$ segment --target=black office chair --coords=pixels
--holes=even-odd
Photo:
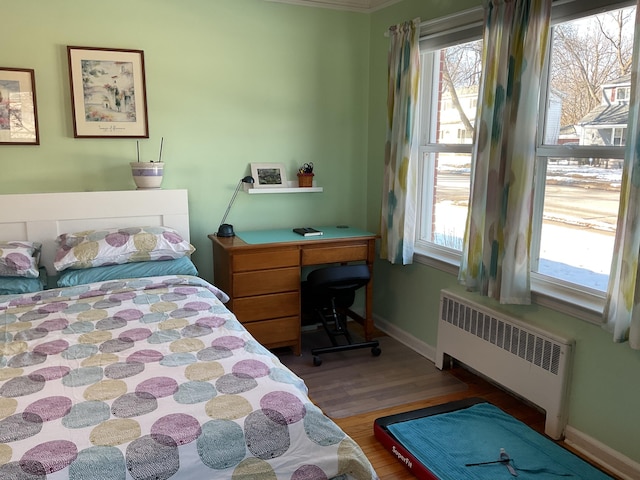
[[[320,320],[331,342],[331,346],[311,349],[314,366],[319,366],[322,362],[319,354],[363,348],[371,348],[372,356],[379,356],[381,352],[378,341],[354,342],[347,328],[347,318],[349,314],[349,308],[353,305],[356,291],[367,284],[370,280],[370,273],[367,265],[343,265],[317,269],[309,273],[307,280],[302,284],[303,310],[312,311],[315,317]],[[337,341],[339,337],[344,337],[346,343]]]

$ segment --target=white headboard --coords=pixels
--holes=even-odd
[[[37,241],[42,243],[41,265],[45,266],[50,275],[56,275],[53,265],[56,247],[55,240],[59,234],[97,228],[104,228],[160,225],[173,228],[179,232],[185,240],[190,241],[188,199],[187,190],[159,190],[143,190],[100,192],[80,192],[0,195],[0,240],[22,240]]]

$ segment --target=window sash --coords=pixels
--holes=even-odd
[[[532,271],[531,276],[533,298],[535,302],[595,323],[601,323],[600,314],[604,306],[605,292],[576,285]],[[482,38],[483,8],[475,8],[452,16],[422,23],[421,28],[426,34],[421,36],[421,52],[433,52],[454,45]],[[544,192],[547,158],[567,156],[574,157],[624,159],[624,146],[568,145],[545,145],[542,140],[546,114],[541,108],[539,135],[537,150],[538,171],[536,175],[536,191]],[[635,5],[634,0],[555,0],[552,7],[552,26],[582,17]],[[419,216],[416,243],[416,261],[436,267],[454,274],[458,271],[462,252],[422,240],[424,234],[430,226],[422,225],[424,214]],[[430,118],[431,112],[422,111],[422,132],[420,158],[442,152],[472,153],[473,144],[447,144],[437,143],[434,118]],[[423,184],[420,190],[420,206],[433,212],[434,166],[421,162],[419,168]],[[544,196],[539,194],[534,207],[539,209],[538,215],[534,216],[533,230],[539,235],[532,239],[532,256],[539,256],[540,239]],[[432,95],[432,108],[437,100],[438,90],[433,84],[433,62],[429,62],[428,70],[423,72],[423,95]],[[549,48],[549,56],[546,61],[547,71],[543,84],[548,85],[548,70],[551,52]],[[541,105],[547,105],[545,90],[541,97]],[[431,197],[427,200],[424,195]]]

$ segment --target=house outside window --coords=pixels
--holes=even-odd
[[[630,74],[635,14],[634,2],[620,2],[601,0],[576,0],[571,2],[559,2],[552,7],[552,29],[546,88],[542,96],[537,158],[531,255],[532,286],[535,298],[557,300],[596,312],[602,309],[611,264],[618,210],[630,92]],[[416,260],[450,270],[459,266],[468,208],[473,132],[481,69],[481,32],[471,10],[459,16],[460,25],[450,27],[459,35],[453,40],[441,32],[421,44],[423,65],[421,113],[421,211],[416,243]],[[585,72],[584,64],[592,60],[591,55],[598,55],[601,68]],[[432,23],[425,30],[438,32],[438,26]],[[615,46],[608,38],[620,38]],[[446,136],[441,133],[444,126],[450,133]],[[582,13],[600,11],[596,16]]]

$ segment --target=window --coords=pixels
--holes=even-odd
[[[602,308],[604,295],[607,287],[616,229],[630,93],[630,75],[636,2],[604,0],[573,0],[554,3],[547,70],[542,96],[537,157],[532,246],[532,289],[548,297],[580,305],[596,311]],[[450,25],[459,34],[453,41],[441,33],[422,44],[421,159],[422,189],[420,220],[416,241],[417,257],[441,260],[455,266],[459,265],[468,206],[475,114],[481,70],[481,37],[474,28],[470,10],[460,25]]]
[[[420,205],[422,213],[417,230],[416,251],[432,256],[453,258],[461,252],[469,199],[471,160],[477,101],[481,72],[482,40],[482,8],[462,13],[465,29],[455,29],[456,37],[444,35],[445,26],[432,23],[426,30],[433,32],[431,37],[421,42],[422,58],[422,97],[420,103],[421,133],[420,166],[423,185]]]
[[[626,125],[629,109],[626,101],[630,88],[630,75],[635,15],[635,8],[621,8],[617,5],[602,13],[556,22],[552,29],[548,70],[548,82],[540,130],[544,136],[539,146],[534,221],[536,235],[532,244],[532,271],[540,275],[539,282],[549,278],[561,286],[593,292],[595,296],[603,296],[607,288],[615,238],[626,133]]]
[[[612,139],[613,138],[612,144],[616,146],[624,146],[626,141],[626,127],[618,127],[613,129]]]
[[[620,87],[616,88],[616,100],[619,102],[624,102],[629,100],[630,96],[630,87]]]

